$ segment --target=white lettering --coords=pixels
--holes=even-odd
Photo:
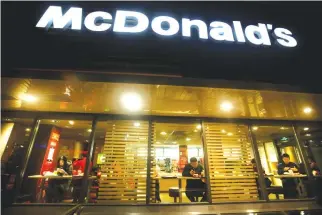
[[[297,41],[291,36],[289,35],[292,35],[291,31],[287,30],[289,29],[281,28],[276,28],[274,31],[274,36],[282,39],[276,39],[279,44],[286,47],[293,47],[297,46]]]
[[[100,18],[104,20],[112,20],[112,15],[106,12],[98,11],[97,12],[93,12],[87,15],[84,21],[84,26],[85,24],[86,28],[92,31],[104,31],[108,30],[111,26],[111,24],[105,23],[96,24],[95,21],[97,21],[98,18]]]
[[[82,8],[71,7],[63,16],[62,12],[62,8],[58,6],[50,6],[46,11],[37,24],[36,27],[43,28],[49,28],[53,23],[53,28],[59,28],[63,29],[64,28],[68,28],[71,24],[71,29],[76,30],[81,30],[82,20]]]
[[[233,23],[235,30],[235,35],[238,42],[243,43],[245,42],[245,39],[241,23],[240,21],[233,21]]]
[[[214,27],[210,30],[210,35],[213,39],[221,41],[228,41],[233,42],[234,40],[232,29],[228,24],[223,22],[215,21],[210,24],[210,27]]]
[[[137,33],[142,32],[147,29],[149,24],[149,20],[147,16],[141,13],[137,12],[130,11],[126,11],[118,10],[116,13],[116,14],[113,31],[116,32],[133,33]],[[137,22],[135,26],[126,26],[127,17],[128,18],[134,18],[138,21]]]
[[[154,18],[151,23],[151,26],[154,32],[155,32],[158,34],[165,36],[170,36],[178,33],[180,28],[177,20],[171,17],[165,16],[161,16]],[[162,23],[164,22],[167,22],[169,26],[170,27],[166,30],[165,31],[162,27]]]
[[[184,18],[182,20],[182,35],[186,37],[191,37],[191,27],[194,26],[198,27],[199,38],[204,39],[208,39],[208,33],[207,26],[204,21],[198,20],[192,20]]]
[[[245,34],[247,39],[252,43],[256,45],[271,45],[270,39],[267,30],[266,25],[264,24],[259,23],[258,26],[252,25],[247,26],[245,29]]]

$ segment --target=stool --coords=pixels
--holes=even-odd
[[[176,203],[177,201],[178,196],[179,198],[179,188],[177,187],[170,187],[169,190],[169,196],[174,198],[174,202]]]

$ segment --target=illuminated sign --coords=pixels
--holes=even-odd
[[[180,22],[175,18],[168,16],[158,16],[153,18],[151,22],[145,14],[135,11],[131,11],[117,10],[114,19],[110,13],[103,11],[97,11],[89,13],[84,19],[82,15],[83,13],[83,8],[72,7],[63,14],[61,6],[50,6],[35,26],[39,28],[50,28],[61,29],[82,30],[83,24],[88,31],[103,32],[110,30],[117,33],[137,34],[146,31],[150,27],[156,34],[164,36],[172,36],[178,34],[180,30],[183,37],[192,37],[191,33],[192,29],[197,29],[199,38],[206,40],[210,38],[216,41],[229,42],[244,43],[248,42],[254,45],[272,46],[270,34],[274,39],[276,44],[285,47],[294,47],[298,45],[290,30],[281,27],[273,28],[273,24],[267,24],[259,23],[256,25],[247,25],[244,29],[240,21],[233,21],[231,25],[227,23],[219,21],[214,21],[207,25],[204,21],[196,19],[182,18]]]
[[[287,142],[289,139],[286,137],[282,137],[281,140],[283,142]]]

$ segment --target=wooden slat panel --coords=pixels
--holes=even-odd
[[[140,125],[139,127],[134,126],[134,121],[118,120],[120,121],[108,121],[108,131],[106,132],[105,141],[103,149],[103,153],[106,157],[105,161],[102,165],[102,176],[100,180],[100,186],[98,194],[98,203],[121,203],[141,203],[145,202],[146,190],[147,165],[148,145],[148,122],[139,121]]]
[[[252,159],[251,150],[251,146],[248,140],[246,127],[240,126],[233,124],[205,123],[205,143],[208,153],[208,166],[210,179],[208,181],[211,190],[212,202],[235,201],[245,201],[258,199],[258,190],[256,184],[255,174],[251,165],[250,164],[250,160]]]

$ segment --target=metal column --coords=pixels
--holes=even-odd
[[[209,167],[208,160],[208,153],[206,140],[205,133],[205,126],[203,121],[201,121],[201,134],[203,146],[204,152],[205,173],[206,177],[207,189],[207,194],[208,202],[211,203],[212,203],[211,189],[210,184],[211,184],[210,181]]]

